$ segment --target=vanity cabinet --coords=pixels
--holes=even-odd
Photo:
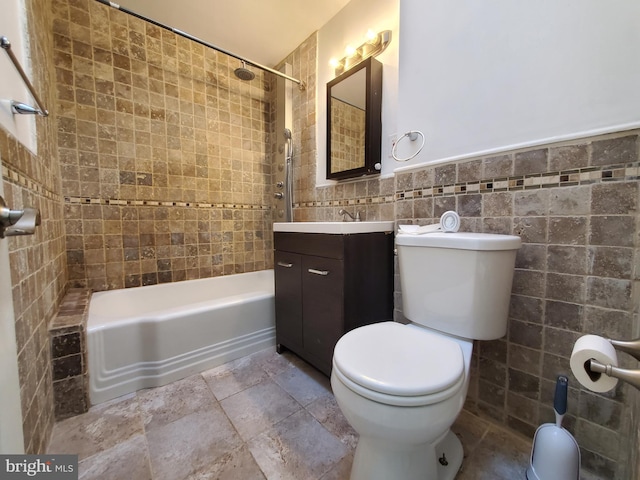
[[[381,232],[350,234],[329,234],[282,232],[274,232],[274,248],[276,332],[277,351],[281,353],[285,349],[289,349],[326,374],[330,376],[333,350],[338,339],[348,331],[366,324],[392,320],[393,314],[393,233]]]

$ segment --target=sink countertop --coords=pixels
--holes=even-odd
[[[273,232],[280,232],[316,233],[333,234],[350,234],[380,232],[389,232],[394,231],[394,221],[376,221],[344,222],[340,221],[338,222],[278,222],[273,224]]]

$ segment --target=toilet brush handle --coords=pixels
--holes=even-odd
[[[567,410],[567,402],[568,380],[567,376],[559,375],[557,380],[554,398],[554,410],[556,414],[556,423],[560,428],[562,421],[563,417]]]

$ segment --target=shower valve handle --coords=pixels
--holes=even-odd
[[[281,192],[276,192],[274,195],[275,198],[278,199],[282,199],[284,198],[284,194]]]

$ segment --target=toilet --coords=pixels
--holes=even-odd
[[[412,323],[383,322],[357,328],[344,335],[334,349],[331,383],[335,398],[346,419],[359,434],[350,480],[449,480],[454,478],[462,464],[463,451],[460,440],[449,430],[463,407],[468,389],[473,340],[493,340],[505,335],[516,253],[522,242],[518,236],[478,233],[397,234],[396,239],[404,316]]]

